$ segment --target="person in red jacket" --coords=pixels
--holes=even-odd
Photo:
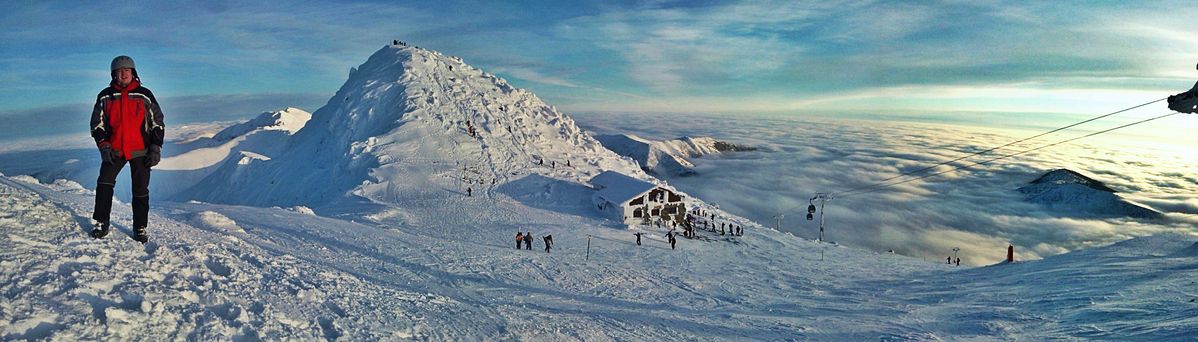
[[[90,132],[98,147],[102,162],[96,187],[96,201],[93,216],[95,226],[91,235],[96,238],[102,238],[109,233],[112,198],[117,176],[126,164],[130,165],[132,188],[133,224],[134,239],[143,243],[148,240],[145,230],[148,223],[150,169],[160,161],[164,134],[163,114],[156,99],[149,89],[142,87],[132,59],[127,56],[118,56],[111,61],[111,81],[109,86],[100,91],[97,97],[90,120]]]

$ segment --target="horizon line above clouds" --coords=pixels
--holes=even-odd
[[[117,54],[133,55],[149,86],[161,97],[200,96],[206,94],[331,94],[344,82],[347,71],[394,38],[463,58],[466,62],[502,76],[566,111],[781,113],[835,112],[857,114],[988,112],[1090,113],[1186,90],[1198,76],[1193,67],[1198,54],[1198,37],[1184,29],[1198,14],[1198,9],[1173,2],[1124,4],[1002,3],[847,1],[808,3],[769,1],[614,3],[591,1],[563,4],[530,2],[506,3],[414,2],[403,6],[365,2],[316,1],[285,5],[238,2],[125,6],[112,3],[69,4],[56,2],[19,4],[0,16],[0,35],[9,47],[0,53],[0,91],[29,94],[0,102],[0,112],[51,108],[85,100],[105,80],[108,61]],[[157,14],[134,26],[118,18],[147,10]],[[102,9],[115,13],[111,16],[90,15]],[[109,37],[124,36],[115,47]]]
[[[293,107],[312,112],[324,105],[333,95],[294,93],[263,93],[261,94],[216,94],[177,96],[158,98],[168,125],[240,120],[249,119],[263,112]],[[87,125],[94,103],[89,102],[74,103],[22,110],[0,111],[0,118],[8,124],[0,126],[0,141],[5,141],[65,135],[89,136]],[[61,125],[65,122],[74,124]]]

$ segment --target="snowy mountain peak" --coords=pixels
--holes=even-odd
[[[289,107],[281,110],[270,112],[264,112],[253,119],[227,128],[214,135],[212,139],[218,141],[228,141],[247,134],[256,130],[276,130],[285,131],[289,134],[293,134],[300,130],[311,118],[311,114],[298,108]]]
[[[1068,184],[1081,184],[1099,191],[1112,192],[1117,192],[1102,183],[1075,171],[1064,169],[1056,169],[1045,174],[1030,183],[1033,184],[1055,184],[1059,185]]]
[[[654,141],[630,134],[616,134],[614,135],[604,135],[596,137],[605,147],[621,155],[629,157],[638,162],[643,170],[653,174],[675,176],[689,176],[697,174],[693,169],[694,165],[686,158],[696,157],[730,151],[745,151],[755,149],[750,147],[745,147],[717,140],[711,137],[696,137],[684,136],[677,139],[661,141]]]
[[[347,80],[326,105],[314,112],[307,124],[290,138],[285,151],[251,163],[229,164],[186,194],[203,201],[258,205],[312,205],[355,196],[383,203],[403,203],[417,186],[422,191],[433,188],[456,192],[488,190],[531,173],[580,184],[603,170],[614,170],[647,180],[652,179],[636,168],[635,163],[606,149],[568,117],[530,92],[511,86],[507,81],[468,65],[459,58],[424,49],[391,45],[380,49],[352,71]]]
[[[1064,213],[1075,214],[1079,213],[1104,216],[1146,218],[1150,219],[1160,217],[1161,213],[1145,206],[1133,202],[1116,195],[1115,191],[1101,182],[1077,172],[1065,169],[1057,169],[1043,175],[1025,186],[1018,189],[1028,201],[1040,204],[1052,210]]]

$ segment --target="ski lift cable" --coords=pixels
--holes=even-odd
[[[840,196],[843,194],[865,193],[884,188],[890,187],[887,182],[904,177],[930,170],[940,166],[998,150],[1013,145],[1047,135],[1094,121],[1108,117],[1153,104],[1168,99],[1165,97],[1102,115],[1045,132],[1032,136],[1007,143],[1003,145],[977,152],[919,169],[907,172],[878,181],[873,184],[838,192],[826,193],[830,196],[833,195]],[[797,209],[803,207],[800,205],[789,209],[781,211],[773,217],[775,218],[786,213],[792,212]],[[926,177],[912,178],[910,181],[921,179]],[[933,176],[941,173],[932,174],[926,176]],[[976,163],[969,166],[976,166]],[[901,184],[906,182],[904,182],[894,184]]]
[[[903,173],[878,181],[873,184],[842,191],[836,193],[850,193],[868,190],[877,187],[886,187],[886,183],[895,179],[908,176],[930,170],[940,166],[963,160],[968,158],[998,150],[1013,145],[1057,132],[1087,123],[1125,112],[1159,102],[1168,98],[1163,98],[1113,112],[1055,129],[1029,137],[1010,142],[1000,146],[995,147],[963,156],[916,170]]]
[[[871,190],[862,190],[852,193],[846,192],[837,194],[837,197],[844,197],[874,192],[897,185],[906,183],[917,180],[931,177],[962,169],[987,164],[996,161],[1047,148],[1093,136],[1136,125],[1160,119],[1181,113],[1178,112],[1173,112],[1161,115],[1131,123],[1069,139],[1060,141],[1050,144],[1005,155],[968,165],[960,166],[947,170],[926,175],[901,181],[889,183]]]

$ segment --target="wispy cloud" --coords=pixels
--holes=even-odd
[[[738,112],[829,110],[856,111],[825,100],[858,93],[858,98],[887,89],[910,89],[903,97],[915,111],[954,111],[967,101],[978,111],[1027,111],[1036,96],[1013,107],[996,98],[976,98],[1011,88],[1058,98],[1062,89],[1103,89],[1118,92],[1177,92],[1188,88],[1197,76],[1192,69],[1198,46],[1189,28],[1198,10],[1184,2],[1120,3],[1031,3],[956,1],[905,3],[865,0],[842,0],[822,2],[767,1],[614,3],[594,1],[562,3],[473,3],[418,1],[404,4],[318,1],[287,3],[220,2],[194,3],[42,2],[13,4],[0,18],[5,49],[0,49],[0,92],[28,94],[1,102],[0,109],[24,109],[74,103],[105,82],[107,60],[118,54],[134,55],[154,89],[177,95],[262,92],[331,93],[345,80],[346,71],[383,44],[397,38],[463,58],[488,71],[504,70],[559,107],[577,110],[707,111]],[[1061,100],[1041,105],[1038,112],[1068,111],[1077,106]],[[994,90],[948,98],[937,90],[967,88]],[[801,103],[828,103],[824,108],[797,108]]]
[[[518,78],[534,82],[565,87],[578,88],[582,86],[563,78],[555,76],[551,76],[545,75],[535,70],[526,68],[499,68],[495,71],[498,73],[506,73]]]

